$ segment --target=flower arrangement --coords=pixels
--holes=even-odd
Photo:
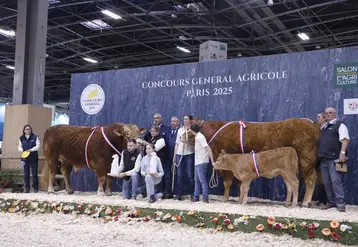
[[[358,245],[358,223],[348,223],[336,221],[320,221],[308,222],[308,220],[291,219],[274,217],[267,217],[243,215],[204,212],[194,211],[184,211],[164,209],[159,210],[151,208],[145,208],[125,207],[109,205],[101,205],[81,203],[54,202],[48,201],[43,202],[26,200],[5,200],[0,198],[0,212],[27,214],[42,214],[47,213],[70,214],[75,216],[86,215],[95,218],[101,218],[106,222],[113,222],[126,223],[133,221],[147,223],[153,221],[174,224],[184,224],[202,229],[206,228],[210,228],[218,232],[222,231],[233,232],[237,231],[246,232],[259,232],[277,234],[288,234],[292,236],[307,239],[320,238],[329,241],[335,241],[349,245]]]

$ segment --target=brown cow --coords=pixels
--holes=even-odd
[[[222,149],[217,160],[213,165],[215,169],[231,171],[238,180],[241,181],[239,203],[246,204],[248,197],[248,193],[251,181],[259,177],[271,178],[276,176],[281,175],[286,185],[287,193],[285,206],[288,207],[293,197],[292,206],[295,207],[298,201],[298,191],[299,187],[298,172],[298,158],[295,149],[291,147],[284,147],[265,151],[254,154],[228,154]]]
[[[246,127],[243,131],[243,148],[245,153],[249,153],[252,149],[258,152],[281,147],[289,146],[294,148],[297,153],[299,161],[299,168],[302,173],[306,187],[304,199],[302,206],[308,207],[311,201],[317,176],[315,168],[317,152],[317,145],[320,132],[320,126],[308,119],[293,118],[280,121],[272,122],[245,122]],[[222,148],[229,153],[241,153],[240,128],[239,122],[234,122],[220,131],[210,144],[214,156],[214,160],[216,160]],[[229,122],[210,121],[202,120],[197,118],[193,121],[201,126],[201,131],[208,141],[216,134],[218,130]],[[229,190],[232,184],[233,173],[229,171],[220,171],[223,175],[225,191],[224,192],[224,199],[226,202],[229,198]],[[189,142],[193,142],[193,135],[189,134]]]
[[[106,176],[111,167],[112,157],[116,152],[106,141],[100,127],[96,128],[89,127],[62,125],[57,125],[51,127],[45,131],[44,135],[43,144],[44,155],[46,159],[45,167],[43,169],[41,178],[43,187],[48,189],[48,193],[54,193],[53,182],[55,178],[56,167],[59,160],[62,162],[61,167],[61,171],[64,177],[67,193],[74,194],[70,180],[70,174],[73,166],[77,172],[80,168],[87,167],[95,171],[98,181],[98,188],[97,193],[103,195],[104,193],[103,186],[107,177],[106,195],[112,195],[112,177]],[[138,138],[140,134],[145,132],[145,129],[139,129],[137,125],[118,123],[103,126],[103,131],[109,142],[120,152],[126,148],[126,140],[132,138]],[[85,147],[88,139],[87,153],[88,163],[86,162]],[[92,132],[94,133],[89,140],[89,138]]]

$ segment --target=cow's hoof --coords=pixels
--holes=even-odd
[[[74,194],[74,190],[70,189],[72,190],[68,190],[67,193],[71,195]]]
[[[105,196],[105,192],[97,192],[97,195],[101,196]]]
[[[55,194],[55,191],[53,190],[48,190],[48,194]]]
[[[106,192],[106,196],[112,196],[112,192]]]

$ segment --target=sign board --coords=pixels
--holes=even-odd
[[[101,86],[100,86],[96,84],[90,84],[83,90],[80,99],[81,106],[84,112],[85,112],[90,115],[96,114],[103,108],[105,101],[105,95],[104,91]]]
[[[344,114],[347,115],[358,114],[358,98],[354,98],[350,99],[344,99]]]
[[[202,61],[209,61],[226,60],[227,58],[227,44],[225,43],[214,41],[208,41],[204,43],[203,42],[200,46],[199,55],[199,62]]]
[[[354,63],[335,64],[334,67],[334,74],[333,72],[334,80],[334,87],[337,88],[347,88],[358,87],[358,62]]]

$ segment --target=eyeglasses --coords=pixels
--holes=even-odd
[[[335,112],[325,112],[326,115],[331,114],[335,114]]]

